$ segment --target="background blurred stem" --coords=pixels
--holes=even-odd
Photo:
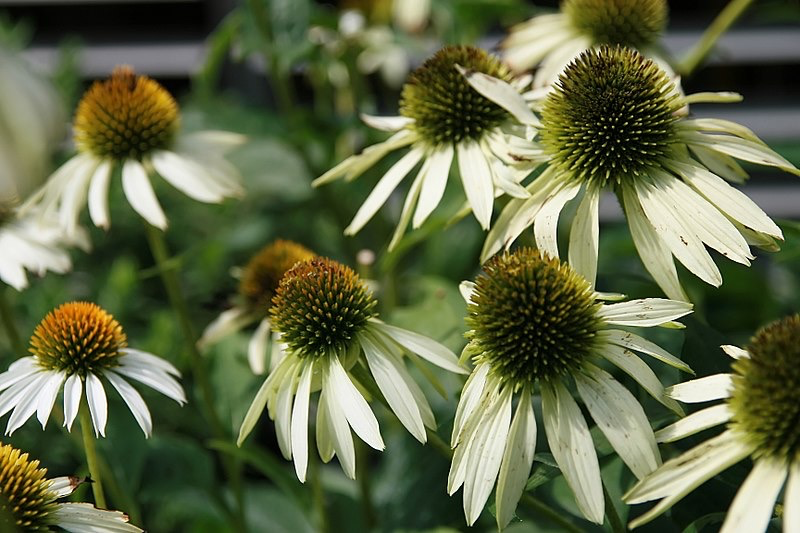
[[[708,27],[698,42],[679,65],[679,72],[684,76],[690,76],[696,69],[706,58],[712,50],[718,40],[743,13],[751,4],[753,0],[732,0],[728,4]]]
[[[22,357],[25,351],[25,347],[23,343],[15,322],[13,312],[6,296],[6,290],[0,290],[0,319],[2,319],[3,324],[12,349],[18,357]]]
[[[213,397],[213,390],[205,363],[197,347],[197,337],[189,316],[188,308],[173,264],[170,264],[169,251],[162,231],[144,221],[147,239],[159,273],[171,304],[181,326],[190,357],[190,367],[194,377],[199,385],[205,412],[214,437],[221,440],[230,440],[215,409]],[[241,462],[220,452],[219,456],[225,468],[237,506],[235,516],[239,530],[244,530],[244,500],[242,486]]]
[[[265,43],[262,51],[266,65],[268,75],[277,99],[279,110],[287,117],[292,116],[294,109],[294,102],[288,74],[282,67],[277,52],[269,14],[266,9],[263,1],[257,0],[247,0],[248,7],[258,30]]]
[[[310,483],[312,494],[312,501],[318,523],[318,531],[321,533],[330,533],[327,514],[325,494],[321,474],[321,466],[316,454],[310,454],[308,466],[308,476]]]
[[[93,425],[88,408],[87,400],[84,396],[81,400],[79,411],[80,424],[83,441],[84,450],[89,471],[92,482],[92,488],[96,506],[100,508],[108,509],[103,488],[102,477],[98,453],[96,447],[95,436],[93,430]]]
[[[368,461],[369,450],[364,442],[359,439],[356,442],[356,451],[358,479],[364,522],[367,531],[373,530],[377,524],[377,519],[372,498],[370,473]]]

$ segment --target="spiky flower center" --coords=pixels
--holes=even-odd
[[[675,128],[680,97],[668,75],[652,61],[630,49],[604,46],[598,49],[587,50],[567,67],[544,102],[542,117],[541,142],[556,166],[580,179],[597,181],[600,185],[617,184],[623,181],[634,179],[649,168],[659,165],[676,141]]]
[[[792,315],[762,328],[752,339],[747,349],[750,358],[740,358],[733,363],[733,390],[728,402],[733,414],[731,424],[753,447],[757,456],[766,456],[789,462],[800,462],[800,315]]]
[[[127,339],[119,323],[108,313],[94,303],[84,302],[70,302],[60,306],[46,315],[36,328],[30,342],[29,350],[38,360],[40,365],[51,370],[64,371],[69,375],[77,374],[83,376],[117,366],[122,355],[120,350],[127,345]]]
[[[17,530],[28,532],[50,531],[51,517],[57,506],[55,502],[56,494],[50,488],[52,481],[45,477],[47,472],[46,468],[38,468],[39,460],[29,460],[28,455],[9,445],[0,445],[0,527],[7,520],[13,520]]]
[[[584,34],[590,36],[596,44],[617,44],[634,48],[642,48],[655,42],[663,31],[667,22],[668,9],[666,0],[564,0],[562,10],[576,28]]]
[[[353,344],[355,335],[365,327],[368,319],[375,315],[374,309],[376,302],[371,293],[352,269],[328,258],[317,257],[294,266],[282,279],[273,301],[271,312],[274,328],[282,333],[282,340],[288,344],[291,350],[300,356],[318,357],[333,352],[340,354],[347,351]]]
[[[179,125],[179,109],[173,97],[157,82],[146,76],[137,76],[130,67],[117,67],[108,80],[95,82],[85,93],[78,106],[74,121],[74,131],[75,143],[80,151],[89,152],[99,157],[109,157],[116,160],[139,159],[155,150],[170,148]]]
[[[272,300],[284,274],[299,262],[305,261],[312,258],[315,254],[303,246],[294,242],[279,239],[261,249],[256,255],[252,257],[244,269],[239,288],[240,293],[244,296],[252,307],[266,313],[272,305]]]
[[[404,116],[414,119],[413,127],[425,141],[432,145],[458,143],[467,139],[478,140],[488,131],[502,123],[509,116],[506,111],[474,90],[456,68],[457,64],[465,69],[483,73],[507,81],[511,80],[511,73],[499,60],[480,49],[470,46],[448,46],[439,51],[412,72],[402,90],[400,112]]]
[[[514,252],[495,256],[484,265],[483,272],[476,280],[475,290],[468,306],[467,324],[471,331],[468,335],[479,360],[488,362],[497,375],[518,385],[533,384],[537,380],[549,380],[570,374],[577,370],[593,351],[597,332],[604,324],[597,314],[598,309],[590,284],[567,264],[546,256],[535,249],[522,248]]]

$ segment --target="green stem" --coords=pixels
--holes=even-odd
[[[308,477],[310,482],[312,493],[312,501],[318,523],[318,529],[320,533],[329,533],[330,529],[327,516],[325,494],[321,474],[321,466],[316,456],[309,456],[308,473]]]
[[[718,40],[743,13],[749,7],[753,0],[731,0],[726,7],[722,10],[711,24],[706,30],[699,41],[683,60],[679,66],[679,72],[684,76],[690,76],[709,54]]]
[[[271,22],[269,15],[265,8],[266,3],[258,0],[248,0],[249,10],[257,28],[265,44],[262,51],[268,70],[268,74],[277,98],[280,110],[288,117],[293,113],[294,107],[293,93],[289,85],[289,77],[281,66],[279,56],[276,51]]]
[[[96,506],[100,508],[107,509],[107,505],[103,488],[102,478],[99,456],[96,447],[95,437],[93,433],[93,425],[88,408],[87,400],[83,397],[79,409],[79,415],[85,455],[86,455],[87,464],[92,482],[92,487]]]
[[[603,491],[605,503],[605,513],[613,533],[625,533],[626,528],[617,512],[613,501],[604,483],[603,485]]]
[[[21,357],[25,352],[25,347],[15,323],[12,309],[7,299],[5,290],[0,289],[0,318],[2,321],[12,349],[16,353],[17,357]]]
[[[369,473],[368,456],[369,451],[366,446],[362,441],[358,440],[356,446],[357,468],[360,494],[362,506],[365,529],[369,531],[373,530],[377,524],[377,516],[374,507],[374,503],[372,499],[371,485],[371,481]]]
[[[197,336],[190,319],[188,307],[179,282],[174,262],[170,260],[170,256],[164,234],[161,230],[145,222],[146,236],[159,273],[171,304],[181,326],[191,360],[190,366],[197,384],[198,383],[206,417],[209,422],[214,437],[220,440],[230,440],[216,411],[213,398],[213,390],[205,362],[197,347]],[[242,530],[244,526],[244,497],[242,487],[241,463],[223,454],[219,454],[224,466],[237,504],[237,520]]]

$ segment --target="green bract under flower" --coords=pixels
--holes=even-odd
[[[480,72],[505,81],[511,81],[511,74],[499,60],[480,49],[470,46],[450,46],[442,49],[424,63],[412,73],[403,88],[400,111],[403,116],[414,119],[413,127],[425,141],[433,145],[449,143],[455,144],[467,139],[478,140],[489,130],[499,125],[510,116],[508,112],[473,89],[455,66],[459,65],[468,71]]]
[[[294,266],[282,279],[273,301],[271,312],[274,327],[282,334],[281,340],[287,344],[291,350],[301,356],[319,357],[327,353],[345,351],[350,347],[355,335],[365,327],[369,318],[375,315],[374,309],[376,302],[371,293],[352,269],[328,258],[315,258]]]
[[[564,0],[562,10],[577,29],[592,37],[597,44],[616,44],[636,48],[640,48],[655,42],[667,24],[668,9],[666,0]]]
[[[587,50],[562,73],[554,89],[545,101],[542,114],[541,140],[545,150],[551,155],[554,164],[583,180],[598,180],[600,185],[606,185],[610,179],[616,180],[634,177],[657,165],[670,152],[670,146],[678,141],[674,127],[681,105],[677,91],[666,73],[652,61],[629,49],[605,46],[595,50]]]
[[[117,160],[123,160],[127,158],[138,159],[156,150],[170,148],[179,125],[179,112],[177,104],[170,94],[157,82],[146,76],[137,76],[130,67],[117,67],[109,80],[94,83],[84,95],[78,106],[74,122],[75,143],[82,152],[89,152],[99,157],[110,157]]]
[[[733,363],[733,381],[734,387],[729,403],[733,413],[731,427],[746,438],[752,446],[757,457],[769,457],[792,463],[800,460],[800,315],[794,315],[773,323],[757,332],[747,349],[749,356],[740,358]]]
[[[87,302],[71,302],[60,306],[46,315],[36,328],[30,342],[30,352],[37,357],[39,365],[49,370],[65,371],[68,376],[76,374],[83,377],[90,373],[117,366],[121,355],[120,350],[127,346],[127,339],[119,323],[107,312],[95,304]]]
[[[537,380],[547,380],[574,373],[588,357],[594,348],[596,333],[603,326],[590,284],[567,264],[543,255],[537,249],[523,248],[514,252],[495,256],[484,265],[484,273],[477,278],[466,321],[472,331],[468,334],[481,360],[489,363],[493,372],[519,385],[532,384]]]
[[[57,507],[55,500],[57,496],[50,488],[52,481],[46,478],[47,469],[39,468],[39,460],[29,461],[27,453],[23,453],[9,445],[1,445],[0,450],[0,508],[3,516],[0,516],[0,526],[6,517],[12,519],[17,528],[26,532],[51,531],[52,521],[50,517]]]
[[[313,258],[315,254],[303,246],[294,242],[279,239],[261,249],[248,263],[244,269],[239,289],[241,293],[253,307],[266,311],[272,306],[272,299],[284,274],[299,262]]]

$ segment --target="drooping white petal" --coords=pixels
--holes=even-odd
[[[394,164],[381,179],[364,202],[345,231],[346,235],[355,235],[371,219],[401,182],[406,177],[413,167],[417,165],[424,155],[424,149],[420,147],[415,147]]]
[[[7,424],[6,434],[10,435],[25,423],[37,410],[39,399],[39,391],[45,386],[51,374],[42,372],[33,377],[26,387],[20,391],[12,413]],[[13,393],[15,389],[10,389],[7,393]]]
[[[765,531],[770,520],[776,499],[782,487],[787,475],[787,466],[777,461],[763,458],[755,461],[753,469],[739,489],[728,511],[720,533],[753,532]]]
[[[612,304],[604,304],[598,312],[598,316],[604,319],[607,323],[617,325],[645,327],[657,326],[676,319],[691,313],[693,308],[692,304],[685,302],[656,298],[647,298]]]
[[[706,167],[712,172],[730,182],[740,184],[744,184],[749,177],[748,173],[737,163],[735,159],[727,155],[696,145],[690,147],[691,154],[695,157]]]
[[[37,417],[42,426],[43,431],[45,429],[46,423],[54,406],[58,393],[66,378],[66,373],[62,371],[57,372],[53,372],[47,379],[38,394],[37,411]]]
[[[662,443],[673,442],[726,422],[730,419],[732,414],[727,404],[719,404],[693,413],[658,431],[655,434],[657,442]]]
[[[464,68],[456,64],[456,69],[464,76],[469,84],[480,94],[493,102],[507,111],[517,120],[521,123],[539,126],[540,122],[533,113],[525,100],[513,86],[503,80],[490,76],[478,71]]]
[[[124,163],[122,171],[122,184],[125,195],[133,209],[150,224],[162,230],[167,229],[167,219],[157,199],[144,167],[138,161],[129,159]]]
[[[641,479],[654,470],[662,463],[653,432],[644,410],[634,396],[608,373],[586,362],[583,372],[574,374],[575,380],[579,393],[591,415],[616,452],[637,478]]]
[[[146,438],[150,437],[152,433],[152,421],[150,412],[145,402],[137,390],[120,376],[114,372],[109,370],[104,375],[120,395],[130,410],[143,432]]]
[[[697,144],[748,162],[775,167],[799,176],[800,171],[784,158],[762,143],[755,142],[730,135],[707,134],[696,132],[687,133],[683,131],[680,135],[690,146]]]
[[[700,92],[687,95],[683,97],[684,103],[688,104],[703,103],[736,103],[741,102],[743,98],[741,94],[729,91],[721,91],[717,92]]]
[[[271,327],[271,323],[268,316],[260,321],[258,326],[248,342],[248,350],[247,352],[248,362],[253,373],[257,375],[261,375],[265,373],[267,365],[267,351],[269,347]]]
[[[256,319],[254,315],[246,309],[241,307],[234,307],[224,311],[206,327],[197,343],[198,349],[203,350],[216,343],[223,338],[241,329],[252,322]]]
[[[494,196],[492,174],[487,160],[478,143],[473,141],[463,141],[456,145],[459,172],[467,199],[476,218],[484,230],[488,230],[491,224],[491,217],[493,208]]]
[[[422,182],[419,198],[412,220],[412,227],[418,229],[439,204],[444,193],[448,179],[451,166],[454,155],[454,150],[451,144],[447,144],[432,151],[426,159],[420,172],[424,172],[424,178]]]
[[[64,426],[70,431],[78,412],[79,407],[82,394],[83,384],[80,378],[77,374],[72,374],[65,381],[63,394],[64,398]]]
[[[412,143],[417,139],[417,135],[409,130],[403,129],[398,132],[385,141],[371,146],[364,149],[362,153],[351,156],[347,158],[326,172],[311,183],[314,188],[331,182],[344,176],[349,180],[356,178],[390,152]]]
[[[0,375],[0,391],[5,390],[21,380],[34,374],[41,370],[35,358],[31,356],[26,356],[15,361],[9,366],[8,370]]]
[[[471,417],[483,396],[490,368],[489,364],[484,363],[478,365],[470,375],[464,387],[456,410],[451,439],[451,447],[455,448],[459,443],[461,439],[461,434],[468,419]]]
[[[110,222],[108,196],[111,174],[113,166],[113,161],[109,159],[103,159],[97,167],[90,181],[88,193],[88,205],[90,217],[93,223],[98,227],[105,229],[109,228]]]
[[[292,357],[287,357],[269,376],[262,384],[247,411],[240,427],[239,434],[237,440],[237,446],[241,446],[245,439],[254,428],[262,413],[267,403],[272,392],[277,377],[282,377],[286,370],[292,368],[295,363]]]
[[[120,374],[138,381],[171,398],[181,404],[186,403],[186,399],[185,394],[180,384],[171,376],[165,372],[125,360],[126,358],[122,358],[121,364],[114,369]]]
[[[328,419],[328,410],[325,389],[323,388],[320,394],[317,407],[316,434],[317,449],[321,459],[325,463],[329,462],[335,453],[332,434],[333,430]]]
[[[475,289],[475,283],[471,281],[462,281],[459,285],[459,291],[463,298],[467,304],[471,303],[471,298],[473,293]]]
[[[213,178],[209,175],[204,167],[191,159],[171,151],[160,150],[153,153],[151,160],[154,168],[168,183],[192,199],[206,203],[220,203],[225,197],[224,188],[214,182]]]
[[[296,475],[301,482],[305,482],[308,462],[308,424],[310,391],[314,365],[313,361],[304,364],[299,380],[291,419],[291,441],[292,453]]]
[[[402,116],[376,116],[363,113],[359,115],[363,122],[369,126],[376,129],[389,132],[396,132],[408,126],[414,122],[414,119]]]
[[[750,358],[749,353],[745,350],[739,347],[731,345],[722,345],[721,348],[723,351],[733,359]]]
[[[630,349],[649,355],[658,360],[685,372],[694,374],[693,370],[683,361],[674,356],[656,344],[646,339],[628,331],[612,329],[602,330],[597,333],[598,338],[605,340],[615,345]]]
[[[468,374],[468,371],[459,365],[457,356],[447,348],[441,344],[425,336],[372,319],[371,318],[370,325],[380,332],[385,334],[409,351],[418,355],[433,364],[451,372],[462,374]]]
[[[59,527],[71,533],[141,533],[143,530],[128,522],[128,516],[121,512],[99,509],[88,503],[70,503],[59,503],[53,512],[54,523]]]
[[[152,367],[177,377],[180,377],[181,375],[177,368],[168,361],[153,354],[136,349],[128,347],[121,350],[126,356],[122,361],[123,366],[140,366],[146,368]]]
[[[534,233],[536,240],[537,247],[541,250],[545,252],[551,257],[558,258],[559,254],[557,243],[557,236],[558,218],[566,203],[573,199],[581,189],[581,184],[577,182],[564,184],[564,187],[559,190],[547,199],[536,216],[534,223]]]
[[[526,485],[532,464],[535,450],[537,428],[528,387],[524,387],[520,396],[515,415],[510,428],[497,481],[496,498],[497,523],[500,530],[506,527],[512,519],[517,505]]]
[[[103,385],[99,378],[94,374],[90,372],[86,374],[85,382],[87,402],[88,404],[96,436],[101,436],[105,437],[105,428],[107,420],[107,399]]]
[[[727,398],[729,397],[733,387],[731,374],[725,373],[720,373],[680,383],[668,388],[666,392],[672,398],[685,403],[698,403]]]
[[[375,449],[380,451],[385,448],[377,420],[367,402],[349,378],[337,356],[331,354],[327,368],[323,367],[323,385],[330,393],[329,402],[335,406],[334,410],[341,412],[346,418],[353,430],[362,440]]]
[[[338,392],[331,389],[324,384],[324,388],[326,396],[325,407],[327,408],[326,415],[328,433],[332,447],[339,458],[344,473],[351,479],[355,479],[355,450],[352,436],[346,415],[332,396]],[[323,367],[323,376],[331,372]],[[328,362],[333,358],[328,358],[327,364],[331,364]]]
[[[790,533],[794,531],[800,531],[800,462],[795,461],[788,466],[789,471],[788,478],[783,500],[784,506],[783,529],[784,533]]]
[[[599,466],[593,442],[586,422],[577,404],[562,384],[557,381],[553,383],[541,383],[541,390],[543,421],[550,449],[575,497],[579,508],[586,518],[598,524],[602,524],[604,519],[604,499]]]
[[[59,211],[59,221],[66,234],[70,236],[74,235],[77,231],[80,213],[86,203],[87,197],[87,190],[90,181],[100,161],[93,157],[86,156],[80,159],[81,163],[75,170],[70,180],[65,185],[61,192]]]
[[[599,241],[599,218],[598,209],[600,193],[600,188],[591,184],[586,187],[585,194],[578,207],[571,227],[568,256],[570,265],[594,287],[596,278]]]
[[[421,186],[425,178],[426,165],[428,161],[426,160],[423,164],[421,169],[413,181],[404,201],[400,217],[394,231],[387,250],[392,251],[399,244],[406,231],[411,220],[412,215],[419,199],[420,195]]]
[[[558,76],[569,63],[577,56],[586,49],[591,47],[592,43],[588,37],[576,32],[572,37],[553,50],[543,59],[542,63],[536,71],[532,85],[536,88],[541,87],[552,86]]]
[[[424,444],[427,439],[425,428],[419,409],[412,393],[402,376],[405,371],[401,362],[397,360],[390,354],[383,353],[378,345],[368,333],[359,336],[360,343],[363,348],[371,373],[390,407],[403,425],[417,440]]]

